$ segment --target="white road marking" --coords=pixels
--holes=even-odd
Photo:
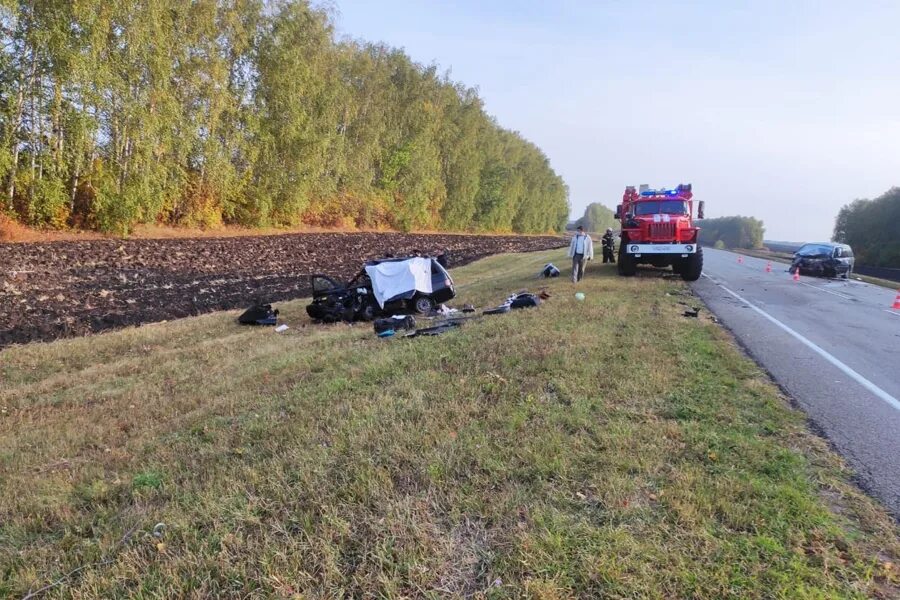
[[[812,288],[821,291],[840,297],[847,300],[852,300],[852,297],[841,293],[830,290],[811,284],[801,281],[799,281],[801,284]]]
[[[841,361],[805,337],[719,282],[706,276],[732,296],[805,345],[876,396],[894,409],[900,411],[900,401]]]
[[[886,312],[895,316],[900,316],[900,313],[893,311],[895,310],[889,309],[884,309],[885,311]]]

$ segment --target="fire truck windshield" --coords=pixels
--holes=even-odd
[[[687,215],[687,203],[681,200],[665,200],[661,201],[649,201],[637,202],[634,207],[635,215],[671,214],[680,215]]]

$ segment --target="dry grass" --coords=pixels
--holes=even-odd
[[[368,326],[306,326],[302,301],[279,307],[292,328],[286,335],[235,326],[233,313],[214,314],[88,338],[8,349],[0,355],[0,594],[24,595],[88,564],[44,595],[63,597],[383,597],[837,598],[897,595],[898,530],[883,510],[849,483],[846,467],[786,404],[760,370],[740,354],[725,332],[706,319],[684,319],[679,302],[694,303],[682,282],[654,277],[618,279],[611,268],[592,263],[579,304],[564,277],[548,283],[554,298],[535,310],[479,320],[439,338],[377,340]],[[461,302],[496,303],[511,290],[538,285],[532,277],[548,259],[565,261],[558,252],[488,258],[457,270]]]
[[[0,243],[7,243],[25,241],[32,241],[35,236],[36,232],[33,231],[4,215],[0,212]]]

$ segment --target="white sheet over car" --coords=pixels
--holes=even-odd
[[[431,272],[431,259],[418,257],[400,261],[390,261],[364,267],[371,280],[374,294],[379,305],[383,308],[386,301],[400,294],[404,294],[413,290],[428,294],[432,293]]]

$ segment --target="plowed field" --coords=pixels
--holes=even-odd
[[[305,296],[309,291],[309,275],[322,272],[347,279],[356,273],[365,259],[392,255],[449,253],[451,268],[488,255],[507,252],[534,251],[563,246],[564,240],[558,237],[492,236],[380,233],[309,233],[266,236],[219,238],[146,240],[101,240],[0,245],[0,346],[47,340],[246,306],[256,301],[273,302]]]

